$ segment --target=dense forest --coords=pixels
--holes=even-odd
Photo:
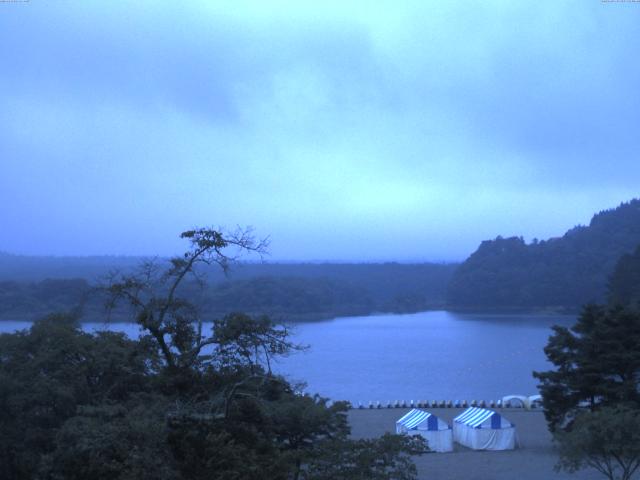
[[[608,282],[620,257],[632,253],[640,243],[640,200],[635,199],[614,209],[600,212],[593,217],[589,225],[574,227],[561,237],[527,244],[521,237],[501,238],[485,242],[455,271],[448,288],[447,299],[450,306],[460,308],[544,308],[562,310],[575,310],[584,304],[592,302],[601,303],[606,300]]]
[[[640,244],[633,254],[623,255],[619,260],[609,281],[609,303],[612,305],[617,305],[634,309],[640,310]]]
[[[203,269],[210,282],[205,286],[193,281],[181,286],[182,295],[194,302],[206,316],[213,318],[237,311],[253,314],[266,314],[277,320],[311,320],[339,316],[364,315],[376,312],[392,312],[403,313],[443,307],[444,303],[446,286],[456,266],[452,264],[274,264],[242,263],[233,266],[227,276],[212,268]],[[133,271],[143,259],[120,257],[60,258],[0,255],[0,319],[32,319],[52,311],[66,311],[80,305],[85,320],[100,320],[104,318],[104,300],[97,288],[112,270]],[[111,312],[112,320],[126,319],[119,311]],[[164,265],[167,260],[157,259],[158,266]]]

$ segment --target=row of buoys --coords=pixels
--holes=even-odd
[[[361,402],[358,402],[358,409],[363,409],[367,408],[372,409],[393,408],[466,408],[470,407],[495,408],[502,408],[502,400],[495,401],[491,400],[487,402],[483,400],[479,401],[473,400],[469,402],[457,400],[453,401],[437,400],[422,400],[415,402],[412,400],[408,402],[404,400],[400,401],[397,400],[393,401],[389,401],[385,404],[383,404],[379,401],[374,402],[370,400],[367,407]]]

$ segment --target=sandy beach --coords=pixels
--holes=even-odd
[[[497,409],[501,414],[516,425],[520,448],[512,451],[474,451],[455,443],[454,453],[430,453],[415,458],[420,479],[439,480],[522,480],[567,479],[579,480],[603,479],[602,475],[594,470],[585,470],[572,474],[561,472],[555,472],[553,468],[557,460],[551,436],[547,430],[542,411],[525,411],[521,409]],[[410,409],[393,409],[353,410],[348,413],[353,438],[368,438],[395,431],[395,421]],[[427,410],[450,423],[454,417],[463,411],[462,409],[430,408]]]

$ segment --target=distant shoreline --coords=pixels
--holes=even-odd
[[[367,313],[353,312],[333,314],[316,313],[292,315],[286,315],[282,313],[270,313],[244,312],[254,316],[267,315],[276,323],[287,323],[285,324],[320,322],[336,320],[343,318],[397,315],[410,315],[428,312],[442,311],[464,315],[511,316],[570,316],[579,314],[579,309],[574,309],[542,307],[529,309],[513,307],[509,308],[475,308],[435,307],[433,308],[402,312],[371,312]],[[89,315],[80,319],[80,323],[112,323],[116,324],[135,323],[133,319],[120,315],[114,315],[110,318]],[[27,318],[16,319],[17,315],[5,316],[0,316],[0,322],[34,322],[53,312],[29,314]],[[209,322],[216,318],[220,318],[230,312],[220,312],[212,314],[208,314],[202,321]]]
[[[518,314],[527,315],[546,316],[569,315],[576,315],[580,313],[580,307],[545,306],[533,307],[469,307],[449,306],[443,309],[449,312],[463,314],[482,314],[501,315]]]

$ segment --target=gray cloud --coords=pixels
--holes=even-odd
[[[505,233],[544,238],[589,219],[591,213],[637,195],[640,104],[638,52],[640,9],[614,4],[466,2],[409,2],[402,8],[388,4],[330,2],[310,8],[294,2],[252,3],[81,3],[69,2],[1,6],[0,33],[3,74],[0,78],[0,202],[11,207],[0,211],[0,221],[12,234],[0,236],[0,250],[42,253],[170,253],[181,247],[174,237],[180,229],[200,224],[251,224],[273,237],[273,258],[463,259],[482,239]]]

